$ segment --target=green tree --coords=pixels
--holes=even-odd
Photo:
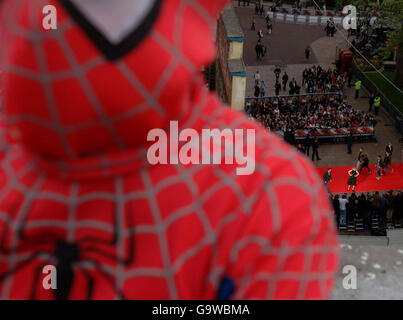
[[[387,36],[388,38],[387,45],[384,47],[379,49],[379,55],[383,57],[387,57],[394,53],[397,49],[396,56],[396,64],[395,83],[398,87],[403,88],[403,0],[383,0],[381,4],[377,7],[380,14],[379,18],[376,23],[377,25],[386,26],[394,28],[393,31],[388,32]]]
[[[395,83],[398,87],[403,88],[403,0],[380,0],[376,1],[372,0],[354,0],[352,4],[357,7],[358,15],[362,12],[366,13],[365,18],[369,19],[373,11],[380,13],[374,27],[389,27],[395,30],[387,32],[387,41],[386,46],[380,47],[377,51],[377,58],[384,60],[396,53],[396,64]]]

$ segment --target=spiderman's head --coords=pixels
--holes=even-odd
[[[112,152],[126,151],[145,143],[147,133],[151,128],[163,127],[172,119],[179,119],[192,110],[194,97],[198,92],[201,68],[213,60],[215,52],[213,34],[211,29],[219,11],[227,1],[188,0],[0,0],[1,64],[2,107],[9,132],[15,140],[41,156],[56,159],[73,159]]]

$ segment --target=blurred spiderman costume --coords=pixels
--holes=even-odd
[[[214,39],[211,28],[228,0],[83,1],[79,0],[1,0],[0,5],[2,111],[0,125],[0,299],[319,299],[329,297],[337,268],[338,244],[326,191],[309,161],[241,113],[224,106],[215,95],[206,91],[200,69],[215,59]],[[184,165],[180,164],[152,165],[147,161],[147,133],[154,128],[169,129],[169,120],[178,120],[179,129],[193,128],[199,132],[204,128],[256,129],[256,168],[252,175],[236,176],[236,165]],[[57,10],[58,30],[43,30],[43,6],[53,4]],[[55,265],[57,272],[57,291],[42,286],[44,265]]]

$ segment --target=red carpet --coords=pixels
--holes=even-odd
[[[403,189],[403,166],[398,164],[392,164],[393,172],[387,170],[384,176],[379,180],[376,179],[376,165],[369,165],[372,172],[371,176],[366,169],[363,169],[357,179],[357,185],[355,189],[356,192],[382,191],[391,190],[399,190]],[[347,172],[354,166],[340,166],[336,167],[332,167],[331,175],[333,179],[329,184],[330,191],[333,193],[347,193],[347,181],[349,177]],[[318,167],[317,170],[322,177],[325,172],[329,167]]]

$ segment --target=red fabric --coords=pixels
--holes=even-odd
[[[333,283],[338,259],[337,240],[326,192],[312,165],[294,150],[241,114],[221,105],[217,98],[205,91],[200,69],[214,58],[214,46],[210,27],[226,1],[180,0],[165,1],[151,32],[137,48],[116,62],[107,61],[73,20],[54,0],[5,0],[0,10],[0,27],[5,45],[1,63],[4,119],[0,123],[1,162],[0,173],[0,299],[53,299],[55,293],[42,287],[43,265],[60,263],[55,253],[58,242],[75,243],[80,248],[79,260],[74,262],[74,279],[69,299],[215,299],[221,278],[228,277],[236,283],[233,298],[315,299],[328,297]],[[167,128],[170,120],[178,120],[181,128],[193,128],[200,132],[202,128],[252,128],[256,130],[256,170],[252,176],[235,176],[236,165],[149,165],[146,158],[146,135],[151,128]],[[42,7],[49,3],[57,5],[60,26],[57,31],[44,31],[41,26]],[[88,291],[92,280],[94,290]]]

